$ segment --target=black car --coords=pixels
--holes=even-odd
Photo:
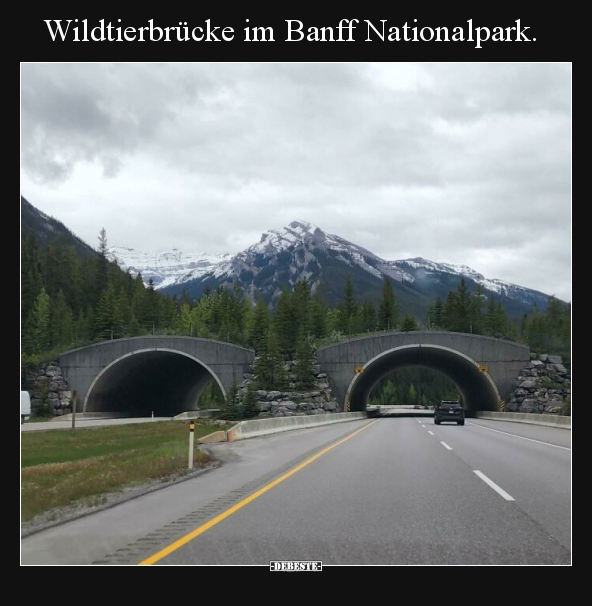
[[[442,401],[435,407],[434,418],[434,422],[438,425],[442,422],[454,421],[459,425],[465,425],[465,419],[464,410],[458,400],[456,401]]]

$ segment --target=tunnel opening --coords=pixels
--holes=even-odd
[[[416,344],[403,346],[386,351],[371,359],[363,366],[362,371],[355,375],[348,388],[345,401],[346,410],[355,411],[366,411],[372,391],[382,379],[397,370],[410,367],[430,369],[443,374],[455,385],[465,410],[469,415],[477,411],[497,411],[501,400],[497,386],[488,374],[478,363],[460,352],[442,346]]]
[[[430,408],[442,400],[462,400],[462,395],[455,384],[442,372],[435,369],[415,366],[399,368],[381,378],[373,387],[368,400],[368,406],[393,406],[409,408]]]
[[[89,389],[84,405],[84,411],[115,414],[119,416],[140,417],[149,417],[153,413],[155,417],[171,417],[183,412],[197,410],[199,406],[200,395],[211,380],[217,385],[223,398],[225,393],[220,381],[202,362],[181,352],[159,349],[140,351],[125,355],[107,366],[95,379]]]

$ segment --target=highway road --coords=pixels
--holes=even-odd
[[[381,418],[308,429],[210,447],[223,462],[222,466],[192,479],[105,510],[24,538],[21,544],[22,564],[269,564],[270,560],[320,560],[325,564],[440,564],[571,564],[571,430],[498,421],[468,420],[466,426],[434,425],[432,418]]]

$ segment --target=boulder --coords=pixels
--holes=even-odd
[[[538,357],[539,360],[544,363],[547,362],[549,356],[547,355],[549,354],[540,354]]]
[[[269,401],[277,400],[281,398],[282,396],[282,392],[276,391],[268,391],[267,394],[266,399]]]
[[[536,382],[532,379],[526,379],[520,382],[520,388],[530,390],[535,388],[536,384]]]
[[[285,401],[280,401],[279,404],[280,410],[283,408],[290,410],[296,410],[297,406],[296,402],[289,400],[283,400]]]
[[[272,406],[271,402],[263,401],[258,401],[257,404],[260,412],[268,412],[270,411]]]
[[[538,409],[538,405],[535,399],[528,398],[524,399],[520,406],[520,412],[533,412],[537,410]]]
[[[330,411],[332,412],[336,410],[337,408],[337,402],[335,401],[329,401],[324,404],[324,408],[326,411]]]
[[[562,357],[559,355],[548,355],[547,362],[551,364],[562,364],[563,362]]]

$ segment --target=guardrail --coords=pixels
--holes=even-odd
[[[474,414],[475,418],[479,418],[495,420],[502,420],[506,421],[560,427],[567,429],[571,429],[571,417],[567,416],[563,416],[546,414],[528,413],[506,412],[480,411]]]

